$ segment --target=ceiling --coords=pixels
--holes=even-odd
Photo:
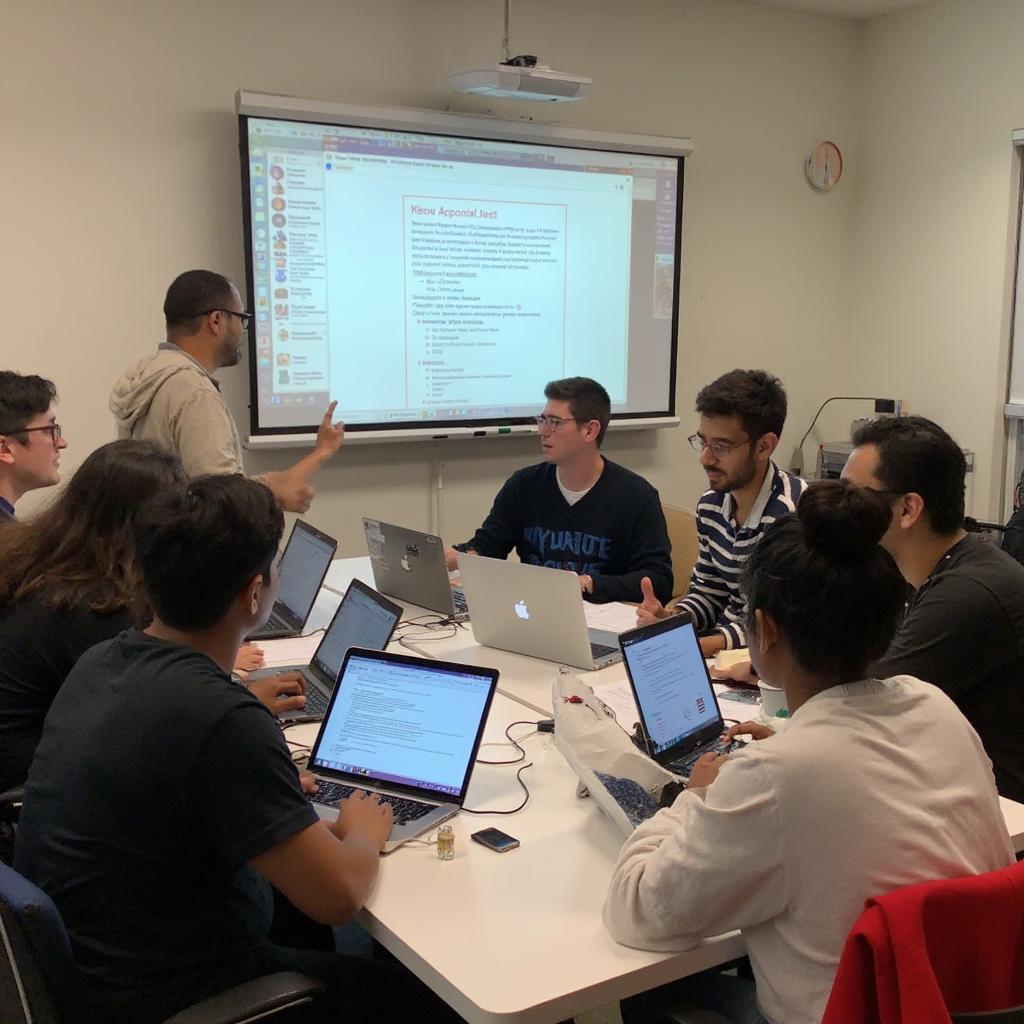
[[[760,4],[796,9],[847,18],[867,18],[890,13],[925,2],[925,0],[754,0]]]

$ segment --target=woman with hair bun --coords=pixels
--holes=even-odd
[[[1013,863],[1013,851],[998,801],[992,770],[978,737],[955,705],[938,688],[911,677],[867,678],[867,668],[885,651],[897,627],[904,598],[904,579],[879,543],[892,515],[883,496],[842,481],[825,481],[808,487],[793,515],[772,525],[750,556],[743,577],[751,658],[761,677],[784,689],[792,719],[777,736],[764,724],[744,723],[725,735],[747,734],[755,741],[726,757],[708,754],[695,765],[686,792],[632,833],[620,854],[605,906],[605,923],[617,941],[642,949],[680,949],[731,929],[742,929],[757,983],[708,971],[624,1002],[623,1021],[686,1021],[685,1009],[714,1010],[738,1024],[818,1024],[823,1013],[845,938],[867,899],[921,881],[986,872]]]

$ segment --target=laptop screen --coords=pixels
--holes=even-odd
[[[375,655],[352,651],[346,661],[327,717],[322,724],[311,765],[362,776],[379,781],[429,790],[461,801],[496,679],[496,672],[386,654]]]
[[[721,720],[720,714],[693,624],[685,619],[678,619],[660,628],[636,630],[634,635],[624,634],[621,639],[623,653],[651,745],[651,753],[656,755],[683,742],[690,736]]]
[[[274,606],[299,622],[305,622],[316,598],[325,574],[333,557],[336,546],[333,540],[308,528],[301,522],[297,521],[279,563],[280,583],[278,598]]]
[[[341,669],[345,655],[351,646],[383,651],[390,638],[401,614],[401,608],[385,600],[369,588],[353,579],[338,610],[315,653],[313,660],[314,666],[334,683]]]

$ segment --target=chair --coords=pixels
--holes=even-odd
[[[869,901],[846,941],[822,1024],[1024,1024],[1024,862],[980,875],[915,884]]]
[[[0,794],[0,862],[7,864],[13,864],[13,858],[17,824],[19,819],[23,798],[24,786],[17,786]]]
[[[695,514],[686,509],[662,503],[662,507],[672,548],[671,556],[674,581],[674,598],[687,593],[691,576],[698,557],[698,539]]]
[[[10,867],[0,863],[0,944],[3,954],[0,958],[0,1003],[4,1024],[62,1024],[61,998],[67,991],[73,969],[70,942],[56,907],[47,895]],[[320,982],[298,973],[280,972],[245,983],[211,997],[174,1015],[164,1024],[237,1024],[267,1018],[295,1007],[310,1003],[323,988]]]

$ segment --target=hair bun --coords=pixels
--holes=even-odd
[[[869,555],[878,544],[890,524],[892,516],[889,504],[881,494],[843,480],[826,480],[811,484],[797,502],[797,513],[807,546],[827,557],[841,559],[861,558]]]

